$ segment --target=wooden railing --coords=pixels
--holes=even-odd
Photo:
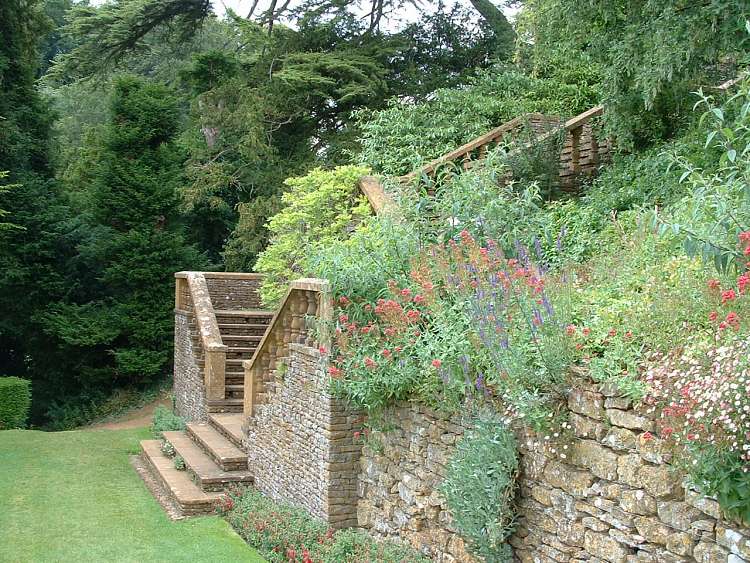
[[[212,304],[208,286],[204,272],[179,272],[175,274],[176,279],[175,308],[179,311],[183,311],[194,316],[199,335],[200,348],[197,360],[204,359],[204,381],[207,400],[220,400],[225,398],[225,377],[227,346],[223,344]]]
[[[327,345],[327,336],[321,331],[316,338],[308,325],[307,318],[314,317],[326,322],[332,320],[332,307],[330,301],[330,290],[328,281],[310,278],[304,278],[292,282],[288,291],[277,310],[252,359],[243,362],[245,376],[244,383],[244,415],[248,418],[255,416],[255,406],[267,402],[268,388],[275,378],[280,362],[289,356],[289,344],[295,343],[313,346],[322,344]],[[323,331],[325,323],[320,324]]]

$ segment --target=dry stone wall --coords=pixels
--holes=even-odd
[[[198,352],[194,350],[190,327],[190,320],[191,314],[180,311],[175,311],[174,353],[174,382],[173,389],[175,401],[175,408],[178,415],[190,421],[197,420],[204,420],[207,415],[206,401],[202,370],[196,362]]]
[[[737,563],[750,560],[750,531],[721,518],[718,503],[684,487],[682,477],[671,467],[669,454],[657,438],[644,439],[644,432],[654,430],[653,418],[610,390],[581,383],[568,397],[574,436],[556,447],[519,427],[516,432],[521,453],[521,472],[517,502],[519,513],[517,532],[511,539],[517,561],[530,562],[606,561],[615,563],[666,562]],[[472,561],[459,537],[452,530],[448,510],[435,488],[445,475],[445,467],[463,433],[466,422],[457,417],[447,418],[418,405],[401,405],[386,416],[393,429],[372,434],[362,455],[358,507],[359,525],[382,537],[401,538],[441,562]]]
[[[327,521],[335,528],[356,526],[357,481],[361,444],[354,435],[362,425],[362,415],[348,408],[344,401],[332,397],[328,390],[328,378],[325,372],[325,363],[317,349],[293,343],[289,345],[290,354],[285,360],[286,368],[277,370],[277,380],[268,386],[267,403],[256,406],[255,416],[249,420],[245,445],[249,456],[248,467],[253,472],[256,486],[260,491],[274,499],[287,501],[307,509],[311,514]]]
[[[417,404],[402,403],[386,412],[384,418],[387,430],[370,432],[361,460],[358,509],[358,525],[378,537],[397,538],[412,545],[439,562],[474,561],[466,552],[464,541],[450,528],[450,517],[443,499],[436,490],[445,475],[446,465],[458,441],[466,429],[465,423],[459,415],[448,417]]]

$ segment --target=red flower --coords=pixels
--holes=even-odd
[[[632,331],[629,330],[625,332],[624,336],[626,339],[630,339],[634,336],[633,335]]]
[[[739,240],[742,242],[747,243],[745,244],[750,243],[750,231],[744,231],[739,234]]]
[[[384,334],[389,337],[394,336],[396,333],[396,329],[392,327],[389,327],[383,330]]]
[[[337,379],[341,377],[342,373],[342,371],[338,368],[334,366],[330,366],[328,369],[328,373],[332,378]]]
[[[750,274],[746,273],[744,273],[738,277],[738,285],[739,291],[740,293],[744,293],[746,288],[750,283]]]
[[[750,245],[748,245],[743,251],[745,256],[750,256]]]
[[[296,559],[296,552],[294,548],[288,548],[286,554],[288,559],[294,561],[292,560]]]
[[[348,306],[346,305],[350,304],[350,300],[345,296],[341,296],[339,299],[339,303],[343,306]]]
[[[369,368],[374,368],[378,365],[377,364],[373,359],[369,357],[365,357],[364,362],[365,366]]]
[[[408,297],[411,295],[411,291],[409,288],[405,288],[401,290],[401,295],[404,297]]]
[[[433,359],[431,363],[434,368],[438,369],[440,368],[442,364],[441,360],[437,359]]]
[[[654,436],[648,430],[641,435],[641,438],[645,441],[649,441],[653,440]]]
[[[339,322],[341,322],[343,324],[347,323],[349,319],[348,315],[342,313],[342,314],[339,315]]]
[[[617,332],[615,328],[611,328],[608,332],[608,334],[611,338],[612,337],[616,336]]]
[[[394,349],[395,352],[398,353],[402,351],[402,347],[400,346],[396,346]]]
[[[736,312],[731,311],[733,312],[728,313],[725,320],[728,325],[732,326],[735,330],[739,330],[739,317]]]
[[[717,320],[718,318],[718,312],[714,311],[713,311],[711,312],[710,312],[708,317],[711,322],[713,322]]]
[[[420,317],[420,312],[417,310],[409,310],[406,316],[408,320],[413,323],[418,321]]]
[[[363,334],[367,334],[371,331],[372,327],[373,326],[366,326],[361,328],[361,333]]]
[[[388,358],[391,356],[391,352],[390,350],[386,348],[387,349],[383,349],[381,353],[383,357]]]
[[[573,336],[576,332],[576,328],[574,325],[570,324],[566,326],[566,334],[569,336]]]
[[[319,349],[319,353],[322,355],[326,355],[328,352],[325,346],[320,346]]]
[[[582,330],[582,332],[584,336],[587,336],[591,333],[590,328],[586,327],[585,326]]]
[[[661,434],[663,438],[667,438],[674,432],[673,428],[669,427],[665,427],[664,429],[663,427]]]
[[[355,431],[353,434],[354,439],[358,440],[361,436],[361,432],[359,431]]]
[[[720,282],[718,280],[714,279],[710,279],[707,284],[709,288],[710,289],[714,290],[718,290],[720,286]]]
[[[425,298],[420,293],[413,298],[413,302],[418,305],[420,305],[424,303],[425,302]]]
[[[729,301],[736,299],[737,295],[733,289],[728,289],[730,290],[723,291],[721,294],[722,301],[720,302],[723,304]]]
[[[364,306],[364,310],[368,312],[372,311],[373,308],[371,304],[370,305],[369,303]]]

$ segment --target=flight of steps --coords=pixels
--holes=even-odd
[[[221,400],[209,400],[207,405],[209,413],[241,413],[243,408],[244,371],[242,361],[251,359],[265,332],[273,316],[273,312],[258,310],[214,310],[223,344],[228,346],[225,374],[225,398]],[[201,350],[201,344],[194,318],[191,322],[191,333],[195,350]],[[203,369],[204,361],[201,357],[198,361],[199,368]]]
[[[208,421],[204,423],[188,423],[186,431],[163,432],[163,438],[173,446],[175,454],[184,460],[185,468],[181,470],[175,467],[175,459],[162,452],[162,440],[144,440],[140,443],[143,456],[152,474],[160,483],[186,516],[213,512],[217,502],[222,496],[226,486],[233,484],[250,484],[254,480],[247,468],[247,457],[242,448],[242,414],[226,413],[209,414]]]

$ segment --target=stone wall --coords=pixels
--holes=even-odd
[[[250,274],[234,275],[204,273],[207,283],[213,308],[217,310],[262,310],[258,291],[263,276]]]
[[[555,448],[522,429],[517,429],[522,467],[518,495],[519,516],[517,533],[510,539],[517,559],[524,562],[551,561],[669,562],[736,563],[750,560],[750,532],[721,518],[717,503],[683,487],[683,479],[669,466],[669,455],[657,438],[644,439],[644,432],[654,430],[651,417],[622,398],[592,386],[581,385],[568,396],[574,436]],[[439,562],[472,561],[459,537],[451,530],[449,513],[436,489],[465,426],[459,417],[446,418],[417,405],[403,405],[389,412],[386,419],[394,429],[373,434],[362,452],[358,512],[359,524],[379,536],[399,538],[420,549]]]
[[[194,350],[190,322],[191,314],[176,310],[175,315],[174,348],[174,382],[173,389],[175,400],[175,407],[177,414],[189,420],[204,420],[207,415],[205,392],[203,378],[203,372],[196,362],[197,354]]]
[[[333,398],[328,391],[328,378],[325,372],[325,363],[317,349],[294,343],[289,344],[290,356],[285,359],[286,369],[276,370],[279,375],[275,382],[267,387],[267,402],[256,406],[255,416],[249,420],[245,446],[249,456],[248,467],[253,472],[256,488],[273,499],[286,501],[305,508],[312,514],[325,520],[334,528],[350,527],[356,525],[357,477],[361,445],[354,435],[362,424],[361,414],[348,409],[343,401]]]
[[[368,438],[361,460],[358,509],[358,525],[368,530],[375,536],[397,538],[412,545],[439,562],[474,561],[467,553],[461,538],[450,529],[450,517],[443,499],[435,490],[444,477],[447,462],[466,427],[460,415],[447,417],[417,404],[403,403],[385,413],[384,419],[391,428],[387,431],[373,431]]]

